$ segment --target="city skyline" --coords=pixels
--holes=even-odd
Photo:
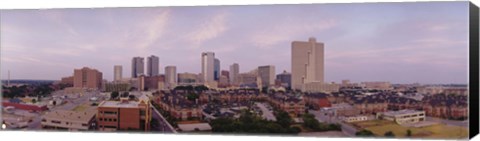
[[[468,51],[468,22],[467,11],[462,3],[441,2],[432,4],[412,3],[393,4],[389,3],[340,5],[332,4],[304,5],[283,5],[260,7],[253,6],[140,8],[71,9],[2,11],[1,30],[1,72],[2,79],[7,78],[7,71],[11,70],[11,79],[39,79],[58,80],[62,77],[73,75],[71,69],[85,67],[94,68],[102,72],[107,80],[113,80],[113,65],[121,65],[125,69],[123,76],[130,74],[131,59],[136,56],[146,57],[152,55],[158,56],[161,66],[176,66],[178,73],[188,72],[197,74],[201,72],[201,53],[212,51],[221,63],[221,70],[227,70],[234,62],[240,65],[240,73],[247,72],[261,66],[274,65],[278,74],[286,70],[291,73],[291,41],[306,41],[310,37],[315,37],[317,41],[325,44],[325,82],[338,81],[349,78],[352,82],[369,81],[389,81],[395,83],[467,83]],[[256,22],[254,26],[249,22],[262,20],[266,23]],[[433,10],[435,14],[423,12]],[[173,34],[187,35],[181,37]],[[192,22],[187,25],[182,22]]]

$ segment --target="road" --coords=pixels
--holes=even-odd
[[[254,103],[258,106],[257,107],[261,108],[259,109],[262,110],[262,116],[267,120],[276,121],[276,118],[272,112],[273,111],[271,111],[267,109],[265,104],[263,103]]]
[[[177,132],[159,112],[159,111],[152,106],[152,118],[158,119],[157,120],[159,123],[159,129],[154,130],[156,131],[168,133],[177,133]]]

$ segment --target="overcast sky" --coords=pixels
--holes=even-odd
[[[175,65],[178,73],[185,72],[199,73],[201,69],[201,52],[212,51],[221,60],[221,70],[228,70],[230,64],[239,63],[241,72],[246,72],[262,65],[276,65],[276,73],[280,73],[284,70],[291,71],[291,42],[295,40],[307,41],[310,36],[325,44],[325,80],[338,82],[343,79],[349,79],[354,82],[367,81],[390,81],[394,83],[468,83],[468,2],[424,2],[418,3],[325,4],[305,5],[224,6],[198,7],[107,8],[101,9],[60,9],[38,10],[2,10],[0,24],[1,44],[1,77],[5,80],[10,69],[12,79],[41,79],[56,80],[73,74],[73,69],[85,66],[95,68],[103,72],[105,80],[113,80],[113,65],[123,65],[123,77],[130,77],[132,56],[146,57],[153,54],[160,57],[160,73],[164,73],[164,66]]]

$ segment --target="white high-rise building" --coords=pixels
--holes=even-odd
[[[166,66],[165,69],[165,84],[168,88],[173,89],[177,84],[177,77],[176,66]]]
[[[316,42],[316,38],[310,38],[308,42],[302,41],[292,41],[292,63],[291,67],[292,71],[292,89],[302,89],[303,85],[307,83],[313,82],[317,82],[324,83],[324,44],[320,42]]]
[[[122,80],[122,66],[120,65],[115,65],[114,68],[114,81],[118,81]]]
[[[147,75],[150,76],[154,76],[159,75],[159,57],[152,55],[147,58]]]
[[[262,86],[267,87],[275,84],[275,66],[271,65],[266,65],[268,66],[259,66],[258,69],[258,77],[260,77],[260,79]]]
[[[141,75],[144,74],[144,58],[142,57],[134,57],[132,60],[132,78],[136,78]]]
[[[239,64],[235,63],[231,65],[230,64],[230,69],[229,74],[230,84],[237,84],[238,82],[239,68]]]
[[[201,61],[202,67],[202,79],[204,83],[214,82],[214,70],[215,54],[212,52],[205,52],[203,53],[202,54],[202,63]]]

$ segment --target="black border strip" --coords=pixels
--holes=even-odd
[[[479,51],[480,53],[479,46],[479,10],[477,6],[470,1],[469,8],[469,58],[469,115],[469,135],[470,139],[476,136],[479,132],[479,120],[480,122],[479,113],[480,112],[479,105],[479,75]]]

